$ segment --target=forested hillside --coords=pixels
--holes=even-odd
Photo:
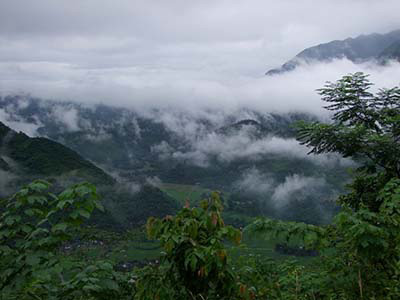
[[[46,138],[40,137],[32,138],[21,132],[16,132],[0,122],[0,153],[1,157],[0,164],[2,189],[0,193],[2,197],[8,196],[24,185],[37,178],[42,178],[52,182],[54,191],[58,191],[70,184],[85,181],[93,182],[102,193],[103,197],[102,201],[106,208],[105,213],[97,215],[91,222],[102,227],[110,226],[120,228],[144,223],[148,217],[156,215],[161,217],[175,212],[177,208],[177,202],[152,184],[144,182],[132,186],[124,182],[118,182],[110,175],[84,158],[76,152],[61,144]]]
[[[2,201],[3,211],[0,218],[0,288],[3,299],[178,299],[212,300],[283,299],[398,299],[400,295],[399,285],[400,279],[400,144],[400,91],[398,87],[371,92],[368,77],[361,72],[342,77],[338,82],[328,83],[319,92],[328,109],[334,113],[332,123],[302,122],[297,125],[297,140],[317,155],[334,152],[358,160],[348,191],[336,198],[341,209],[330,224],[317,226],[262,217],[254,220],[243,229],[226,225],[223,219],[223,194],[215,192],[206,195],[204,200],[194,205],[187,199],[182,209],[174,215],[148,218],[146,228],[147,240],[143,238],[141,229],[120,234],[116,231],[102,232],[83,225],[96,210],[104,210],[95,187],[87,183],[74,185],[57,194],[49,193],[50,183],[39,180],[25,186],[15,194]],[[270,254],[238,245],[252,240],[277,242],[275,250],[285,253],[272,259]],[[133,261],[120,263],[121,254],[125,258],[133,246],[136,250],[135,255],[148,251],[155,255],[153,260],[143,264]],[[146,198],[152,191],[145,188],[138,194],[145,199],[127,214],[134,217],[136,207],[150,203],[153,211],[162,206],[162,192],[158,192],[159,198]],[[303,258],[296,260],[287,260],[289,252]]]
[[[190,115],[174,110],[156,111],[145,113],[131,109],[100,105],[84,105],[68,102],[55,102],[23,96],[6,96],[0,99],[0,107],[10,124],[30,129],[33,134],[48,137],[70,148],[104,168],[126,184],[141,186],[143,182],[151,181],[164,191],[176,193],[167,187],[180,185],[190,187],[185,197],[190,197],[191,190],[209,190],[216,189],[222,191],[230,211],[252,216],[263,215],[312,223],[327,223],[338,209],[333,200],[336,195],[344,191],[344,186],[350,177],[347,169],[355,163],[351,160],[332,154],[319,157],[307,155],[307,149],[298,144],[295,138],[295,123],[301,120],[314,121],[319,118],[311,114],[299,113],[264,113],[247,110],[239,110],[229,114],[211,113],[207,116]]]
[[[60,144],[49,139],[40,137],[32,138],[21,132],[17,133],[0,122],[0,143],[2,159],[4,165],[5,171],[11,171],[11,163],[15,166],[14,172],[17,173],[34,175],[39,176],[59,176],[65,174],[82,178],[92,181],[99,184],[113,184],[113,179],[102,170],[83,158],[74,151]],[[5,160],[10,160],[10,165],[6,163]]]

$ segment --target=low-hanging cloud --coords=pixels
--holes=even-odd
[[[1,108],[0,111],[0,122],[4,123],[4,124],[17,132],[22,132],[30,136],[34,136],[38,135],[36,130],[43,124],[36,118],[32,117],[33,120],[27,121],[17,114],[16,114],[13,106],[8,106],[7,109]]]
[[[189,149],[185,151],[175,149],[165,141],[157,145],[153,146],[152,151],[159,154],[160,159],[171,159],[183,160],[198,166],[205,167],[209,166],[213,159],[217,159],[218,161],[227,163],[239,159],[244,159],[256,162],[272,155],[279,157],[307,160],[320,165],[332,166],[337,165],[348,166],[352,165],[352,161],[333,154],[327,155],[308,155],[309,149],[301,144],[294,138],[286,138],[270,135],[261,138],[253,136],[248,130],[241,130],[233,134],[227,135],[214,132],[208,133],[202,136],[187,137],[189,144]]]
[[[215,117],[217,112],[228,114],[245,109],[263,112],[275,112],[279,113],[296,112],[306,112],[324,116],[328,115],[322,108],[323,104],[315,90],[323,86],[326,81],[334,81],[347,74],[353,72],[362,71],[371,75],[370,79],[379,87],[391,87],[399,85],[400,77],[400,66],[399,62],[393,62],[387,66],[379,66],[371,62],[362,64],[355,64],[345,59],[322,63],[305,64],[293,71],[279,76],[254,78],[250,77],[230,77],[220,74],[211,74],[209,70],[202,70],[198,72],[179,70],[141,69],[135,68],[108,70],[95,70],[89,73],[68,65],[53,65],[49,68],[42,68],[41,63],[25,66],[32,74],[28,80],[22,80],[19,75],[11,71],[7,64],[0,63],[0,89],[3,94],[20,93],[24,92],[42,98],[48,99],[67,100],[88,103],[103,103],[116,106],[127,107],[143,113],[156,109],[161,111],[173,110],[196,115],[202,114],[206,115],[212,110]],[[41,73],[49,73],[49,77],[59,79],[55,81],[41,77]],[[63,116],[69,118],[68,122],[73,126],[74,114]]]
[[[276,184],[271,174],[264,174],[257,169],[258,168],[253,167],[245,172],[238,181],[236,181],[233,185],[235,188],[246,192],[251,192],[252,194],[263,195],[265,196],[270,194],[274,191]]]
[[[323,178],[310,177],[302,176],[298,174],[294,174],[286,177],[284,182],[278,185],[273,192],[272,199],[276,206],[280,208],[287,204],[293,196],[294,193],[298,193],[306,191],[308,195],[312,195],[318,188],[326,187],[327,183]]]
[[[253,168],[246,170],[239,179],[233,185],[233,190],[249,193],[256,199],[259,199],[260,203],[264,202],[264,205],[271,206],[278,211],[284,212],[288,205],[290,205],[292,201],[303,202],[307,202],[311,203],[316,200],[315,205],[319,205],[336,197],[337,191],[326,181],[324,177],[308,176],[300,174],[290,174],[285,177],[283,181],[278,181],[276,177],[273,174],[261,172],[257,167],[253,167]]]
[[[58,121],[64,125],[64,128],[68,131],[78,131],[80,127],[79,124],[79,117],[77,109],[76,109],[72,107],[66,107],[58,105],[59,106],[53,106],[52,109],[51,114],[53,119]]]
[[[17,177],[16,175],[11,172],[5,171],[0,169],[0,197],[2,197],[9,196],[11,192],[15,191],[14,190],[14,186],[13,182]]]

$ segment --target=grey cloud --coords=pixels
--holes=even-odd
[[[309,0],[289,1],[255,0],[250,2],[236,1],[196,1],[174,0],[170,1],[148,0],[122,0],[115,2],[104,0],[88,0],[76,2],[65,0],[56,1],[48,0],[31,1],[17,0],[2,0],[0,4],[0,59],[4,62],[38,62],[67,63],[86,70],[96,68],[164,66],[168,70],[179,68],[198,70],[211,65],[219,72],[224,71],[235,77],[241,74],[263,74],[265,70],[286,61],[307,46],[335,39],[341,39],[363,33],[378,32],[385,32],[399,27],[398,13],[399,4],[397,0],[374,1],[370,0],[335,1],[331,0],[315,1]]]
[[[151,152],[158,154],[159,159],[164,160],[170,159],[173,155],[174,151],[174,148],[170,146],[168,142],[164,141],[161,142],[161,143],[154,145],[151,148]]]
[[[7,126],[18,132],[22,132],[28,135],[29,136],[33,137],[38,135],[37,130],[38,128],[42,126],[41,122],[38,120],[36,118],[34,122],[25,120],[20,117],[16,114],[14,112],[13,107],[8,107],[8,111],[7,109],[0,109],[0,122],[4,123]]]
[[[294,193],[298,193],[307,190],[308,195],[312,195],[316,188],[317,189],[326,186],[326,182],[323,178],[307,177],[296,174],[286,177],[284,182],[280,184],[276,187],[272,196],[272,200],[273,200],[277,208],[281,208],[290,201]]]
[[[64,125],[64,129],[65,127],[67,131],[78,131],[80,127],[79,126],[79,117],[77,109],[69,107],[58,106],[54,106],[52,109],[52,115],[53,119],[57,120]]]
[[[13,173],[5,171],[0,169],[0,196],[2,197],[9,196],[10,193],[14,191],[14,185],[13,187],[14,180],[18,177],[13,174]]]
[[[234,134],[226,135],[215,132],[208,132],[204,133],[200,130],[196,130],[199,123],[192,119],[192,125],[187,127],[191,129],[186,132],[178,131],[178,134],[187,141],[190,149],[181,150],[175,149],[165,141],[152,147],[152,151],[159,154],[159,159],[171,159],[184,160],[198,166],[207,167],[215,159],[221,162],[230,162],[237,159],[245,159],[254,161],[258,161],[262,159],[267,155],[272,155],[290,158],[304,159],[319,165],[323,165],[328,167],[337,165],[350,166],[354,164],[350,159],[346,159],[334,154],[314,155],[308,155],[309,148],[299,144],[294,138],[284,138],[270,135],[263,138],[256,137],[252,134],[251,129],[243,129]]]
[[[317,213],[322,219],[326,221],[330,220],[334,202],[330,200],[336,199],[337,195],[337,191],[330,186],[323,177],[307,176],[299,174],[293,174],[286,176],[282,182],[277,181],[272,174],[262,173],[255,167],[243,173],[240,179],[233,184],[233,187],[250,194],[254,197],[259,199],[261,207],[271,207],[282,217],[292,213],[296,214],[297,212],[290,209],[290,205],[295,204],[300,202],[307,205],[312,205],[315,209],[314,213]]]
[[[99,129],[101,130],[95,133],[89,133],[85,134],[85,138],[90,141],[93,142],[97,143],[101,143],[112,138],[111,134],[106,133],[103,129]]]
[[[279,76],[255,78],[249,77],[231,77],[221,74],[216,74],[206,69],[197,72],[189,70],[180,70],[133,68],[85,71],[66,64],[32,63],[18,63],[19,68],[15,69],[8,64],[0,63],[0,89],[3,94],[26,92],[45,99],[71,100],[79,102],[92,103],[105,103],[111,105],[127,107],[143,112],[156,108],[161,111],[172,110],[182,112],[207,115],[210,110],[215,111],[214,116],[228,114],[245,108],[262,112],[309,112],[320,115],[324,114],[321,101],[315,90],[323,86],[326,80],[334,81],[349,72],[362,71],[372,74],[371,79],[379,87],[391,87],[399,84],[400,72],[400,64],[393,62],[391,66],[381,67],[371,63],[356,65],[346,60],[337,60],[329,63],[305,65],[293,72]]]
[[[269,174],[262,174],[257,168],[253,168],[246,171],[238,181],[234,183],[235,187],[245,191],[250,191],[250,192],[265,196],[270,194],[274,191],[276,183],[274,182],[273,177]]]
[[[216,145],[207,150],[196,144],[192,154],[199,158],[199,163],[207,161],[203,153],[216,151],[225,142],[237,146],[248,154],[257,156],[256,148],[266,150],[275,143],[263,141],[244,149],[245,137],[238,136],[235,140],[220,141],[218,137],[205,135],[203,125],[191,120],[205,117],[215,124],[222,124],[226,117],[243,111],[272,112],[284,113],[297,111],[314,113],[323,118],[327,117],[315,89],[319,88],[328,80],[334,81],[349,72],[362,71],[372,74],[371,80],[381,87],[399,85],[400,71],[398,62],[383,68],[370,63],[356,65],[344,59],[320,64],[305,64],[293,72],[281,76],[264,77],[265,71],[284,62],[306,47],[337,38],[341,39],[363,33],[384,32],[400,27],[398,13],[400,6],[398,0],[385,0],[381,1],[363,0],[282,1],[256,0],[250,2],[220,0],[190,1],[124,0],[113,2],[104,0],[66,1],[41,0],[37,1],[3,0],[0,4],[0,94],[26,93],[46,99],[65,100],[87,103],[100,103],[131,108],[145,115],[156,117],[169,128],[182,136],[197,136],[199,141],[209,143],[215,141]],[[76,115],[73,111],[55,112],[55,116],[71,130],[87,125],[76,122]],[[12,125],[35,135],[36,126],[24,124],[24,120],[19,120],[20,126],[3,113],[0,117]],[[290,148],[293,141],[274,141]],[[228,153],[220,159],[228,159],[236,153]],[[191,153],[176,153],[185,156]],[[136,130],[140,137],[140,128]]]
[[[162,183],[162,181],[156,176],[152,177],[150,177],[146,178],[146,183],[153,186],[158,187],[160,187]]]

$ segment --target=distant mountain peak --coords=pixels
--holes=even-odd
[[[384,51],[396,43],[400,42],[400,30],[396,30],[385,34],[374,33],[366,35],[361,35],[355,38],[349,38],[342,40],[335,40],[330,42],[317,45],[303,50],[290,60],[282,65],[281,67],[269,70],[266,75],[270,76],[280,74],[294,70],[302,63],[309,63],[317,61],[324,62],[328,62],[337,59],[345,58],[355,63],[359,63],[373,59],[380,60]]]

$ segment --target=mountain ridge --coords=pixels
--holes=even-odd
[[[16,132],[0,121],[0,153],[4,156],[14,161],[19,167],[23,168],[23,172],[33,176],[58,176],[67,173],[73,173],[86,179],[103,184],[111,184],[115,181],[111,176],[107,174],[101,169],[82,157],[76,152],[61,144],[44,137],[36,137],[32,138],[21,132]],[[7,172],[13,170],[2,156],[0,167]],[[14,168],[13,172],[18,172]]]
[[[360,35],[354,38],[349,38],[342,40],[335,40],[307,48],[298,53],[296,56],[277,68],[272,69],[266,72],[267,76],[277,75],[294,70],[303,63],[311,63],[316,61],[321,62],[328,62],[334,59],[340,59],[345,58],[355,63],[359,63],[370,60],[382,60],[382,53],[394,44],[400,41],[400,29],[384,34],[374,33],[366,35]]]

